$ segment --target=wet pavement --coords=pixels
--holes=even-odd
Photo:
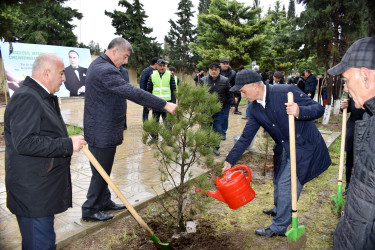
[[[127,122],[128,128],[124,132],[124,140],[122,145],[118,146],[111,175],[113,181],[129,201],[136,209],[145,206],[156,197],[156,193],[161,194],[163,190],[160,183],[160,175],[158,169],[159,162],[153,157],[155,151],[150,147],[143,144],[141,140],[142,136],[142,107],[129,101],[128,102]],[[73,196],[73,207],[62,213],[55,216],[55,225],[57,248],[61,248],[71,241],[99,229],[121,217],[129,215],[127,211],[114,212],[115,219],[105,222],[85,222],[81,220],[81,205],[85,202],[91,176],[91,171],[88,159],[87,159],[83,152],[73,153],[71,165],[71,172]],[[21,238],[16,218],[6,207],[4,152],[0,152],[0,249],[21,249]],[[62,100],[61,109],[62,114],[66,123],[81,126],[83,125],[83,110],[84,104],[81,98],[68,99]],[[221,142],[221,156],[216,157],[216,161],[220,162],[224,161],[226,155],[233,145],[233,136],[239,136],[247,121],[242,119],[242,115],[238,115],[230,114],[229,123],[229,128],[227,134],[227,140]],[[322,134],[328,143],[332,143],[339,133],[328,133]],[[193,176],[197,176],[207,171],[201,167],[194,167],[192,170]],[[113,199],[117,204],[121,202],[111,189]],[[3,122],[4,106],[0,110],[0,122]],[[246,105],[242,105],[240,109],[244,115]]]

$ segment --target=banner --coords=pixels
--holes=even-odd
[[[90,50],[85,48],[81,48],[58,46],[20,43],[0,43],[2,57],[5,71],[6,81],[7,82],[10,96],[12,95],[14,91],[18,88],[26,76],[31,76],[33,62],[39,54],[46,53],[54,54],[60,57],[63,61],[65,68],[65,74],[66,80],[60,88],[59,92],[54,94],[60,97],[79,96],[83,96],[85,91],[85,81],[87,69],[91,62],[91,57]]]

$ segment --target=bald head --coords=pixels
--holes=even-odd
[[[65,76],[64,74],[65,70],[64,65],[61,59],[57,56],[53,54],[40,54],[35,60],[33,64],[32,71],[32,78],[36,80],[45,86],[50,92],[50,93],[54,93],[58,91],[63,81],[65,81]]]

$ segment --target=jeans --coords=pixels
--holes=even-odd
[[[230,110],[230,105],[228,104],[224,104],[224,109],[222,110],[224,115],[224,119],[222,123],[222,126],[221,131],[217,131],[219,132],[223,134],[223,135],[227,135],[226,134],[228,127],[228,122]]]
[[[291,175],[290,160],[287,155],[284,149],[282,155],[282,160],[278,176],[274,176],[274,200],[275,206],[272,211],[276,212],[276,217],[272,220],[272,224],[270,228],[273,232],[281,234],[285,234],[288,226],[291,224],[292,218],[292,207],[291,184]],[[300,183],[297,176],[297,201],[298,199],[303,187]]]
[[[90,162],[92,172],[92,176],[90,184],[87,195],[87,199],[82,206],[82,217],[89,217],[96,213],[100,211],[105,207],[112,204],[111,198],[111,194],[109,190],[108,185]],[[108,175],[110,175],[112,168],[116,151],[116,147],[105,148],[101,148],[93,147],[89,146],[89,149],[94,156],[101,165]]]
[[[54,229],[54,216],[43,217],[35,218],[31,218],[27,217],[17,216],[18,223],[22,237],[22,250],[40,250],[55,249],[55,245],[56,237]]]

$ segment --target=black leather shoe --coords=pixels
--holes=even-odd
[[[271,209],[263,209],[263,213],[267,215],[269,215],[273,217],[276,217],[276,213]]]
[[[271,227],[267,227],[265,228],[261,228],[256,230],[255,233],[260,236],[268,237],[281,236],[285,236],[285,234],[281,234],[273,232],[270,228]]]
[[[125,209],[126,207],[125,205],[121,204],[117,204],[113,202],[109,205],[108,205],[101,210],[104,211],[119,210]]]
[[[105,221],[113,218],[115,216],[112,214],[103,213],[102,211],[100,211],[90,216],[84,217],[81,218],[85,221]]]
[[[234,114],[238,115],[242,115],[242,112],[238,111],[235,111]]]

